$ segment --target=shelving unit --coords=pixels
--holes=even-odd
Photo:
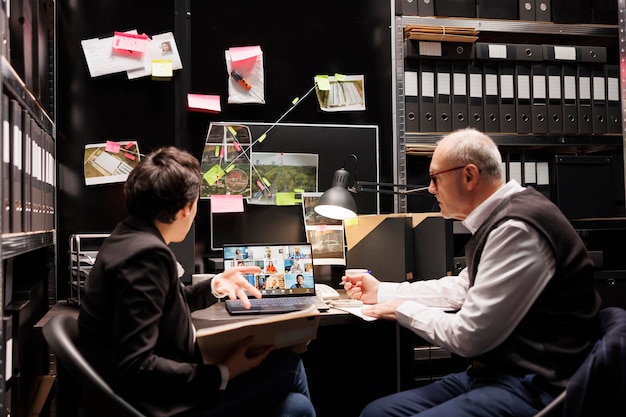
[[[405,132],[405,83],[404,28],[409,25],[459,27],[475,29],[479,31],[478,42],[527,43],[532,44],[597,45],[617,49],[618,25],[564,24],[559,24],[548,22],[521,21],[486,19],[404,16],[396,16],[392,21],[393,42],[392,55],[393,67],[392,82],[395,95],[393,103],[394,154],[394,179],[396,183],[407,183],[407,155],[430,155],[435,146],[435,142],[441,138],[442,134]],[[497,134],[489,134],[499,146],[519,148],[550,148],[563,150],[576,149],[585,149],[589,151],[609,149],[622,149],[623,137],[618,134],[609,134],[600,136],[578,135]],[[394,202],[396,212],[407,212],[407,196],[398,195]],[[620,13],[623,13],[623,0],[619,0],[620,4]],[[619,51],[624,62],[624,47]],[[626,111],[626,106],[622,103],[622,112]]]

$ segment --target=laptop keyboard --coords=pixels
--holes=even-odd
[[[316,297],[305,297],[301,298],[260,298],[262,299],[250,298],[249,300],[253,306],[282,306],[289,305],[300,306],[304,307],[317,304]],[[240,299],[234,301],[232,300],[228,300],[229,303],[236,306],[243,306],[243,305]]]

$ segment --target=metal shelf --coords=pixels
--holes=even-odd
[[[2,260],[7,259],[38,249],[56,244],[56,231],[54,230],[46,231],[22,233],[2,234],[1,238],[2,242]]]

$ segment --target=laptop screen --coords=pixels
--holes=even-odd
[[[296,243],[292,244],[249,244],[223,245],[224,268],[239,266],[257,266],[261,269],[261,273],[245,275],[249,282],[262,292],[264,297],[309,295],[315,295],[315,280],[313,270],[313,258],[311,245],[307,243]]]

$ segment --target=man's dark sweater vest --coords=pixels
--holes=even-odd
[[[562,384],[581,364],[598,336],[600,298],[595,288],[592,262],[583,243],[568,220],[555,205],[533,188],[528,188],[505,199],[493,212],[471,238],[466,247],[465,252],[471,288],[474,283],[479,262],[487,239],[492,230],[506,220],[513,219],[519,220],[533,227],[551,248],[555,258],[555,273],[523,319],[504,342],[492,350],[474,359],[488,367],[518,373],[537,373],[549,381]]]

